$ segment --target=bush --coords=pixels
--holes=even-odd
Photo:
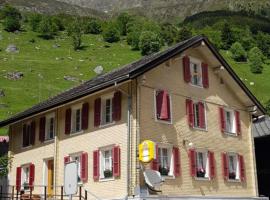
[[[269,58],[270,56],[270,35],[262,32],[258,32],[258,33],[255,38],[257,43],[257,47],[263,52],[263,54]]]
[[[127,36],[127,26],[128,24],[132,19],[131,15],[127,14],[129,13],[121,13],[117,18],[117,20],[116,20],[119,27],[120,33],[120,34],[125,36],[126,34]]]
[[[190,29],[187,27],[185,26],[181,28],[177,35],[176,40],[178,42],[180,42],[188,39],[192,37],[192,33]]]
[[[169,45],[173,44],[175,40],[177,33],[177,28],[173,25],[169,23],[166,23],[161,26],[161,35],[166,44]]]
[[[111,43],[116,42],[120,40],[120,33],[116,26],[117,25],[115,25],[111,23],[112,24],[109,24],[106,26],[104,31],[103,32],[103,37],[104,41]]]
[[[65,26],[64,26],[62,18],[58,16],[53,16],[51,17],[52,23],[54,23],[56,25],[57,29],[57,31],[64,31],[65,30]]]
[[[230,48],[231,46],[235,41],[233,32],[231,27],[229,23],[227,22],[225,22],[222,28],[221,32],[222,48],[226,50]]]
[[[139,50],[140,48],[139,49],[139,44],[141,32],[137,31],[132,31],[134,32],[129,32],[127,36],[127,43],[131,46],[132,50]]]
[[[268,100],[265,104],[265,108],[268,116],[269,114],[270,116],[270,100]]]
[[[19,20],[23,19],[22,18],[21,14],[19,10],[7,4],[2,8],[2,10],[0,12],[0,19],[4,19],[8,17]]]
[[[39,24],[38,31],[44,39],[50,39],[54,38],[55,34],[56,35],[58,28],[57,30],[57,26],[50,17],[45,16],[43,17],[42,18],[42,19]]]
[[[139,45],[141,52],[142,55],[148,55],[152,53],[157,52],[159,51],[162,45],[161,46],[161,41],[159,37],[156,33],[149,31],[144,31],[146,32],[142,32],[141,37],[140,35]]]
[[[100,34],[102,31],[101,21],[100,23],[99,21],[95,19],[91,19],[90,21],[86,23],[85,30],[83,31],[87,34]]]
[[[20,21],[19,19],[10,17],[6,17],[4,21],[4,29],[9,32],[13,32],[19,30],[20,30],[21,26]]]
[[[37,30],[38,32],[39,25],[42,19],[42,15],[35,13],[33,14],[31,14],[29,18],[29,24],[31,28],[31,30],[36,32]]]
[[[242,46],[241,43],[237,42],[236,42],[231,46],[230,50],[232,54],[232,58],[236,61],[238,62],[242,62],[246,61],[247,55],[246,51],[245,50]]]
[[[264,57],[262,51],[257,47],[252,48],[249,52],[248,55],[248,56],[250,63],[250,68],[251,72],[257,74],[262,73],[263,67],[263,61]]]
[[[82,40],[83,28],[82,23],[80,21],[76,19],[76,20],[72,22],[74,23],[71,23],[68,29],[68,35],[71,36],[73,49],[76,50],[80,49],[81,47]]]

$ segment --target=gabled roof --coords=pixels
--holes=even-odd
[[[136,78],[147,71],[155,67],[191,47],[200,44],[203,40],[205,43],[216,57],[247,95],[249,97],[262,113],[265,113],[265,109],[239,78],[228,64],[218,52],[218,51],[210,42],[206,37],[202,36],[196,36],[175,45],[163,51],[147,56],[146,56],[139,60],[129,64],[105,74],[94,78],[78,86],[64,92],[34,106],[5,120],[0,122],[0,127],[6,126],[17,121],[22,120],[26,118],[31,116],[59,106],[90,94],[100,90],[111,86],[115,84],[115,82],[119,83],[127,80]]]

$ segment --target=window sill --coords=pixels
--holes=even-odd
[[[238,137],[238,134],[233,132],[226,131],[224,132],[227,136]]]
[[[168,176],[161,176],[163,180],[164,179],[171,180],[175,179],[175,176],[171,175],[166,175]]]
[[[194,131],[195,130],[201,131],[208,132],[207,128],[205,128],[193,127]]]
[[[195,180],[200,181],[210,181],[210,178],[208,177],[203,178],[201,177],[194,177]]]
[[[240,183],[242,181],[239,179],[227,179],[227,182],[232,183]]]
[[[55,139],[47,139],[42,143],[52,143],[54,140]]]
[[[109,178],[103,178],[99,179],[99,182],[103,182],[114,181],[116,179],[113,177]]]
[[[205,88],[201,85],[198,85],[192,84],[190,81],[189,85],[195,87],[196,88],[203,89]]]
[[[29,149],[33,146],[31,145],[24,147],[22,145],[21,149]]]
[[[70,136],[82,134],[84,133],[84,130],[80,130],[82,131],[75,132],[71,132],[70,135]]]
[[[172,124],[172,120],[168,121],[164,120],[161,120],[156,118],[155,121],[159,123],[170,125]]]
[[[115,121],[114,121],[110,123],[102,124],[98,127],[101,128],[102,128],[110,126],[115,124]]]

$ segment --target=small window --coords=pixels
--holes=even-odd
[[[81,105],[79,106],[73,107],[72,110],[72,132],[70,133],[76,133],[81,131],[82,129],[82,107]]]
[[[158,157],[159,167],[159,171],[162,176],[173,176],[173,171],[172,154],[172,148],[164,147],[159,147],[158,150]]]
[[[102,113],[101,118],[101,124],[104,125],[109,124],[113,122],[112,113],[113,108],[112,107],[113,105],[112,100],[113,96],[110,96],[102,98],[101,105],[101,109]]]
[[[30,146],[31,142],[31,128],[30,123],[26,123],[28,124],[24,124],[23,127],[23,135],[22,133],[23,137],[23,145],[21,146],[26,147]]]
[[[105,149],[100,151],[101,156],[100,163],[100,177],[101,179],[105,179],[112,178],[113,176],[112,153],[112,149]]]
[[[76,154],[78,155],[73,155],[69,158],[71,158],[71,161],[76,161],[76,163],[78,164],[78,168],[77,175],[79,184],[81,181],[81,154]]]
[[[198,103],[194,103],[193,105],[194,115],[194,127],[199,128],[200,128],[200,115],[199,117],[200,113],[199,108],[199,104]]]
[[[55,134],[55,118],[54,114],[50,114],[52,115],[47,115],[46,118],[46,138],[44,139],[49,140],[50,140],[54,138]]]
[[[196,61],[193,59],[191,59],[190,64],[191,80],[191,84],[194,85],[203,87],[202,86],[202,70],[201,63]]]
[[[229,171],[228,178],[230,180],[239,180],[239,168],[238,155],[234,153],[229,153],[228,156],[228,167]]]
[[[230,110],[224,110],[225,124],[225,130],[227,133],[236,134],[235,119],[234,111]]]
[[[166,90],[159,90],[155,91],[155,117],[157,121],[161,121],[171,123],[171,97]]]
[[[199,178],[209,178],[209,165],[208,152],[206,151],[196,151],[196,177]]]
[[[29,190],[29,184],[30,170],[30,166],[28,165],[24,165],[26,166],[22,166],[21,180],[21,184],[24,190]]]

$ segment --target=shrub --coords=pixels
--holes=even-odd
[[[265,104],[265,108],[268,115],[270,115],[270,98]]]
[[[65,30],[65,26],[64,26],[62,18],[58,16],[53,16],[51,17],[52,23],[54,23],[56,25],[57,29],[57,31],[64,31]]]
[[[159,51],[162,45],[161,46],[161,41],[159,37],[156,33],[149,31],[144,31],[146,32],[142,32],[141,37],[140,35],[139,45],[141,52],[142,55],[148,55],[152,53],[157,52]]]
[[[133,32],[129,32],[127,36],[127,43],[131,46],[132,50],[139,50],[140,48],[139,49],[139,44],[141,32],[137,31],[131,31]]]
[[[105,28],[103,32],[103,37],[104,41],[111,43],[116,42],[120,40],[120,33],[116,26],[116,25],[113,24],[113,23],[109,23],[111,24],[108,24]]]
[[[103,31],[102,30],[101,22],[95,19],[91,19],[90,21],[86,23],[85,30],[83,31],[87,34],[99,34]]]
[[[238,62],[242,62],[246,61],[247,55],[246,51],[245,50],[242,46],[241,43],[237,42],[236,42],[231,46],[230,50],[232,54],[232,58],[236,61]]]
[[[248,56],[250,63],[250,68],[251,72],[257,74],[262,73],[263,67],[263,61],[264,57],[262,51],[257,47],[252,48],[249,52],[248,55]]]
[[[45,16],[43,17],[42,18],[42,19],[39,24],[38,31],[44,39],[51,39],[56,35],[57,31],[57,26],[50,17]]]
[[[117,20],[116,20],[119,27],[120,34],[123,35],[127,35],[127,26],[128,24],[132,19],[131,15],[127,14],[129,13],[121,13],[117,18]]]
[[[13,32],[19,30],[20,30],[21,26],[20,21],[19,19],[10,17],[6,17],[4,21],[4,29],[9,32]]]
[[[187,27],[185,26],[181,28],[177,35],[176,40],[178,42],[180,42],[188,39],[192,37],[192,33],[190,29]]]
[[[229,23],[227,22],[225,22],[222,28],[221,32],[222,48],[226,50],[230,48],[231,46],[235,41],[233,32],[231,27]]]
[[[42,19],[42,15],[35,13],[33,14],[31,14],[29,18],[29,24],[31,28],[32,31],[38,31],[39,25]]]
[[[177,28],[173,25],[169,23],[166,23],[161,26],[161,35],[166,44],[169,45],[173,44],[175,40],[177,33]]]
[[[81,47],[82,40],[83,28],[82,23],[77,19],[71,23],[68,29],[68,34],[71,36],[73,49],[76,50],[80,49]]]
[[[21,14],[19,10],[7,4],[1,9],[0,13],[0,17],[1,15],[0,19],[4,19],[8,17],[19,20],[23,19],[22,18]]]
[[[257,46],[260,50],[261,48],[261,50],[265,56],[270,57],[270,35],[262,32],[258,32],[258,33],[255,38],[256,38]]]

